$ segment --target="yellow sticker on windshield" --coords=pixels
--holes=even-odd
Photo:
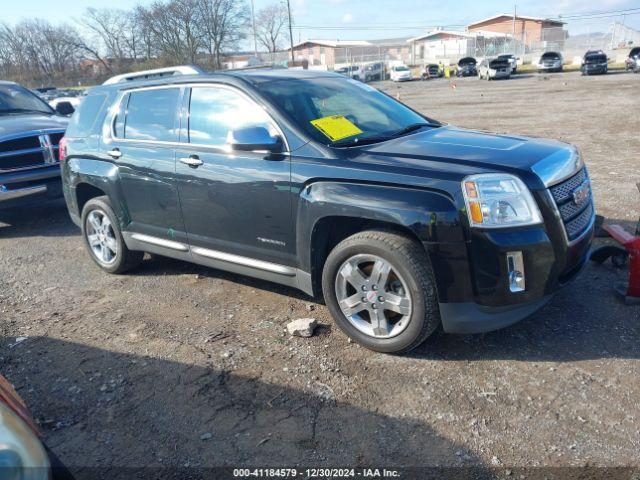
[[[358,127],[342,115],[334,115],[311,121],[311,124],[319,130],[332,141],[336,141],[363,133]]]

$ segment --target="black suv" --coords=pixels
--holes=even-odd
[[[68,104],[60,104],[59,112],[55,110],[29,90],[12,82],[0,82],[0,209],[21,206],[62,196],[58,158],[58,144],[64,133],[69,120],[63,115],[72,113]]]
[[[607,55],[603,52],[598,50],[599,51],[589,51],[584,55],[582,63],[581,70],[582,75],[602,74],[606,74],[608,71],[608,59]]]
[[[105,272],[120,273],[139,265],[145,251],[273,281],[324,299],[337,324],[353,339],[376,351],[399,352],[415,348],[441,324],[446,332],[481,332],[512,324],[539,309],[580,270],[587,258],[593,234],[594,211],[588,174],[577,148],[561,142],[482,133],[443,125],[416,112],[368,85],[331,73],[275,69],[172,77],[150,81],[118,82],[91,90],[71,121],[62,153],[64,192],[71,217],[81,229],[90,256]]]

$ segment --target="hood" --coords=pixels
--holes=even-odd
[[[532,189],[545,189],[551,178],[556,178],[560,171],[575,170],[577,151],[572,145],[557,141],[515,136],[500,135],[457,128],[450,125],[423,131],[379,144],[363,147],[367,154],[364,161],[416,170],[411,174],[417,174],[421,170],[429,171],[429,175],[437,175],[437,171],[443,171],[450,175],[458,173],[461,179],[466,175],[499,171],[516,174]]]
[[[68,118],[56,115],[38,114],[14,114],[4,115],[0,114],[0,141],[17,136],[27,132],[39,132],[45,130],[65,130],[68,123]]]

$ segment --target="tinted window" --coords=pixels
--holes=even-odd
[[[89,135],[95,122],[97,117],[106,101],[107,95],[90,95],[83,98],[80,104],[76,109],[71,119],[67,129],[66,135],[70,137],[85,137]]]
[[[544,53],[542,56],[543,59],[556,59],[560,58],[559,54],[558,53],[550,52],[546,52],[548,53]]]
[[[177,141],[178,137],[175,122],[180,91],[178,88],[168,88],[137,91],[131,92],[128,104],[124,129],[124,138],[138,140],[163,141]]]
[[[227,136],[231,130],[245,127],[258,126],[267,128],[272,135],[276,134],[268,115],[260,106],[234,91],[225,88],[208,87],[204,88],[193,88],[191,93],[189,123],[189,139],[190,143],[209,145],[223,145],[227,143]]]

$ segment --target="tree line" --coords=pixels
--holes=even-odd
[[[224,54],[238,51],[247,37],[253,35],[251,12],[245,0],[156,0],[148,6],[139,5],[129,10],[105,8],[101,9],[88,8],[80,19],[54,25],[46,20],[38,18],[24,20],[16,24],[0,23],[0,79],[13,80],[31,86],[54,84],[67,85],[96,82],[118,73],[179,64],[194,64],[208,70],[221,69]],[[286,38],[287,9],[281,0],[256,12],[256,42],[262,50],[273,52],[282,48]]]

